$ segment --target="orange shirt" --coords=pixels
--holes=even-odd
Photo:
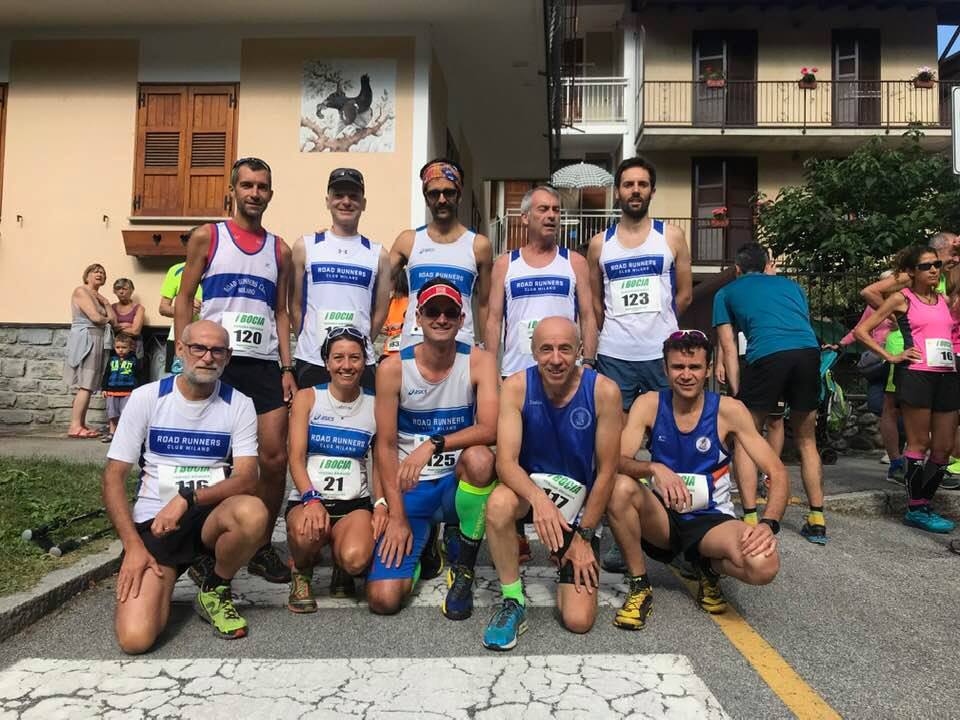
[[[408,296],[402,297],[393,297],[390,303],[386,320],[384,325],[382,331],[386,338],[383,351],[385,355],[391,355],[399,352],[400,346],[400,337],[405,315],[409,300]]]

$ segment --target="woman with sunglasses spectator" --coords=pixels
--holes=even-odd
[[[298,390],[291,409],[289,441],[289,465],[295,488],[289,496],[286,518],[289,548],[293,563],[288,609],[295,613],[312,613],[318,609],[310,584],[314,567],[324,546],[330,543],[334,562],[330,591],[331,597],[352,597],[355,593],[353,577],[368,569],[375,541],[387,523],[386,505],[378,501],[376,509],[371,503],[370,494],[377,486],[368,465],[371,446],[376,433],[373,392],[360,386],[366,362],[366,336],[354,326],[331,328],[321,348],[323,362],[330,374],[330,382]]]
[[[876,312],[856,327],[854,334],[863,345],[897,366],[895,372],[896,394],[901,407],[907,439],[905,453],[905,481],[909,505],[903,520],[905,524],[932,532],[947,533],[956,525],[932,511],[931,501],[944,475],[958,422],[957,410],[960,406],[960,380],[956,369],[952,342],[953,320],[946,298],[938,291],[943,263],[933,248],[917,245],[907,253],[905,263],[912,284],[888,297]],[[905,350],[894,355],[876,342],[870,333],[890,315],[895,317],[903,335]]]

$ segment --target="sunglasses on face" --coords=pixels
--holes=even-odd
[[[214,360],[224,360],[229,352],[229,348],[221,346],[209,347],[202,344],[191,343],[186,346],[191,355],[196,358],[203,358],[209,352]]]
[[[433,306],[422,309],[420,311],[423,316],[433,319],[439,317],[442,313],[448,320],[456,320],[460,318],[462,312],[460,308],[454,307],[448,307],[442,310]]]
[[[683,330],[679,330],[672,333],[669,337],[670,340],[679,340],[689,335],[704,340],[708,340],[707,336],[702,331],[695,329],[687,329]]]
[[[426,198],[432,202],[438,201],[441,196],[448,201],[452,201],[456,199],[458,195],[458,191],[454,188],[448,188],[444,189],[435,189],[424,192]]]
[[[941,269],[943,265],[943,261],[937,259],[937,261],[918,263],[914,268],[921,271],[928,271],[932,268]]]

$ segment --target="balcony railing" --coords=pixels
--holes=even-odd
[[[706,81],[645,81],[642,87],[643,109],[642,122],[645,127],[748,128],[792,128],[805,130],[815,128],[884,128],[888,129],[927,128],[949,128],[951,124],[950,97],[955,82],[935,82],[932,88],[916,87],[912,81],[817,81],[814,88],[802,89],[796,81],[740,81],[726,80],[722,87],[709,87]]]
[[[562,101],[561,116],[564,125],[582,125],[594,123],[616,123],[625,121],[625,94],[628,79],[620,77],[611,78],[597,77],[563,77],[562,82]]]
[[[711,218],[661,218],[667,223],[676,225],[683,230],[690,243],[693,263],[703,265],[728,265],[741,245],[755,238],[753,218],[730,218],[725,225],[719,225]],[[584,253],[590,239],[619,220],[621,211],[613,209],[601,210],[562,211],[558,245]],[[521,221],[519,210],[509,210],[506,214],[493,221],[490,226],[490,238],[494,248],[495,256],[520,247],[526,242],[526,233]]]

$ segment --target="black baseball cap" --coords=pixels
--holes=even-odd
[[[328,189],[336,184],[350,184],[356,186],[362,191],[364,190],[364,180],[361,172],[352,168],[338,168],[331,172],[328,182]]]

